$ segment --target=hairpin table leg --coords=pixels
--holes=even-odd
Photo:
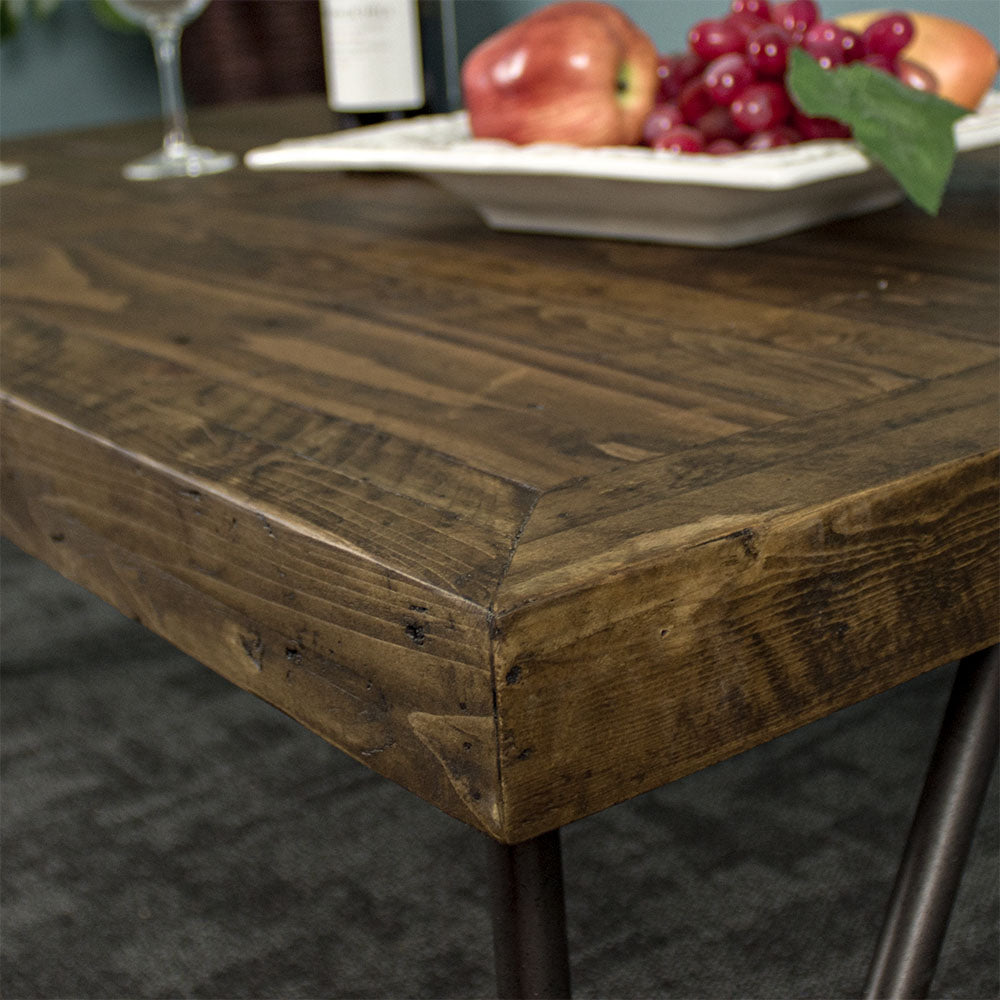
[[[997,756],[1000,707],[1000,659],[996,645],[961,661],[903,856],[865,988],[864,997],[915,998],[927,995],[977,820]]]
[[[504,1000],[519,1000],[523,998],[569,998],[570,984],[559,830],[513,846],[490,841],[490,870],[493,907],[493,926],[498,996]]]

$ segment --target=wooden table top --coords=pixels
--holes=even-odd
[[[998,639],[998,218],[996,152],[973,154],[960,162],[939,219],[905,206],[750,247],[722,251],[490,232],[467,206],[419,177],[237,171],[192,182],[125,183],[119,166],[157,143],[156,123],[5,143],[4,158],[26,162],[30,179],[2,190],[3,530],[18,544],[386,776],[500,840],[521,841],[732,755]],[[197,139],[236,151],[330,127],[319,99],[209,110],[194,118]]]

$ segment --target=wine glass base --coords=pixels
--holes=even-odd
[[[219,173],[232,169],[238,160],[234,154],[217,151],[202,147],[186,146],[173,148],[169,151],[162,149],[125,165],[123,172],[124,177],[131,180],[153,180],[171,177],[193,177]]]
[[[24,179],[27,175],[27,171],[24,165],[16,163],[4,162],[0,164],[0,185],[15,183]]]

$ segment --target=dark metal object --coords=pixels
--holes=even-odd
[[[961,660],[903,856],[876,951],[870,967],[864,998],[926,998],[979,814],[996,760],[1000,733],[1000,648],[996,646]]]
[[[570,982],[559,830],[555,830],[523,843],[509,846],[490,840],[489,862],[493,907],[493,927],[498,997],[502,1000],[521,1000],[525,998],[570,998]]]

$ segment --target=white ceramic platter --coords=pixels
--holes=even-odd
[[[464,112],[429,116],[332,134],[284,141],[246,153],[245,164],[254,169],[410,171],[423,174],[472,204],[487,224],[496,229],[593,236],[690,245],[725,247],[758,242],[834,219],[862,214],[896,204],[905,196],[889,174],[869,160],[851,140],[821,140],[770,150],[719,156],[671,153],[636,147],[578,148],[552,144],[524,146],[471,138]],[[955,131],[959,152],[1000,144],[1000,91],[988,94],[977,112],[958,121]]]

